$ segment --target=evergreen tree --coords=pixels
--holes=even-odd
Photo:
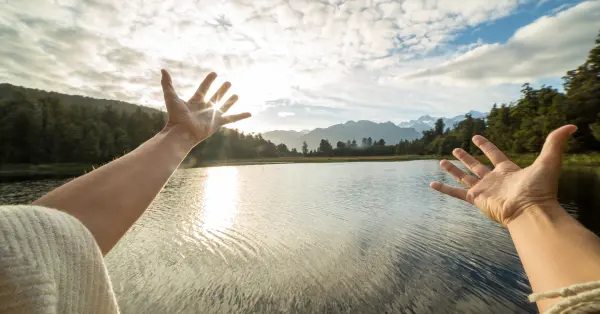
[[[326,156],[330,156],[333,150],[333,148],[331,144],[328,140],[324,139],[322,139],[319,145],[318,152],[319,153]]]
[[[441,136],[444,134],[444,126],[445,126],[443,121],[441,118],[436,121],[434,129],[436,135]]]
[[[302,148],[302,154],[305,156],[307,156],[308,152],[308,146],[306,141],[303,141]]]
[[[277,155],[280,156],[287,156],[291,153],[290,152],[288,148],[285,144],[281,143],[276,146],[277,150]]]

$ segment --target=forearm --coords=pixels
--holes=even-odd
[[[128,154],[87,174],[77,178],[50,192],[38,200],[34,204],[58,209],[69,213],[79,219],[93,234],[101,250],[105,255],[110,250],[144,212],[193,146],[195,142],[186,133],[174,128],[164,130]]]
[[[543,208],[539,207],[530,209],[508,224],[508,228],[534,292],[544,292],[572,285],[591,281],[600,280],[600,239],[567,214],[565,210],[557,203]],[[543,312],[558,300],[538,301],[538,308]]]

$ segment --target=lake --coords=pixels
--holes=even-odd
[[[438,161],[412,161],[408,162],[370,162],[315,164],[283,164],[189,169],[178,171],[141,219],[107,257],[107,263],[123,313],[462,313],[533,313],[537,309],[525,299],[531,290],[507,231],[486,218],[475,207],[428,189],[429,182],[435,180],[454,184],[454,180],[438,167]],[[600,231],[600,218],[598,213],[600,180],[597,170],[592,168],[567,169],[561,178],[559,198],[568,211],[596,233]],[[59,179],[0,183],[0,204],[29,202],[64,181]]]

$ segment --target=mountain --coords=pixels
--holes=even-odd
[[[399,127],[408,128],[413,128],[420,133],[426,130],[434,128],[435,122],[440,118],[436,117],[432,117],[428,115],[424,115],[426,116],[422,116],[416,120],[412,120],[398,124]],[[464,120],[466,115],[459,115],[451,118],[442,117],[446,128],[452,129],[455,124]],[[466,114],[470,114],[474,118],[487,118],[487,113],[471,110]]]
[[[160,111],[157,109],[116,100],[97,99],[78,95],[72,95],[29,88],[14,85],[6,83],[0,83],[0,102],[5,101],[9,101],[15,98],[19,93],[30,99],[35,100],[49,97],[58,99],[62,103],[66,105],[77,105],[94,106],[104,108],[107,104],[118,110],[122,110],[128,113],[135,112],[139,107],[144,113],[152,114]]]
[[[309,131],[303,131],[281,130],[277,130],[273,131],[262,133],[263,138],[272,142],[276,144],[284,143],[289,149],[296,148],[300,150],[302,143],[301,137],[311,132]]]
[[[339,140],[344,142],[355,139],[359,145],[363,137],[370,137],[374,140],[384,139],[386,143],[397,143],[403,140],[412,140],[422,137],[420,133],[411,128],[403,128],[398,126],[391,122],[381,123],[377,123],[370,121],[363,120],[359,121],[349,121],[343,124],[334,125],[327,128],[317,128],[307,133],[292,131],[276,131],[266,132],[262,134],[263,138],[271,141],[275,143],[285,143],[290,149],[295,148],[300,151],[303,141],[306,141],[310,149],[316,149],[322,139],[327,139],[334,147]]]
[[[365,120],[355,121],[349,121],[345,123],[331,126],[327,128],[318,128],[310,131],[306,130],[301,131],[279,130],[266,132],[262,134],[263,138],[274,143],[283,143],[287,145],[289,149],[296,148],[300,151],[303,141],[306,141],[310,149],[317,149],[321,139],[327,139],[334,147],[338,141],[346,141],[355,139],[359,145],[362,138],[366,137],[370,137],[374,140],[384,139],[386,143],[397,143],[404,139],[411,140],[416,139],[421,137],[424,130],[428,130],[433,128],[438,118],[426,115],[416,120],[401,123],[397,125],[391,122],[381,123],[377,123]],[[455,124],[465,119],[465,115],[459,115],[452,118],[442,118],[446,128],[453,128]],[[488,114],[472,110],[468,112],[473,118],[486,118]]]

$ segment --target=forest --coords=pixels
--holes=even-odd
[[[136,111],[120,110],[112,106],[98,107],[83,104],[65,105],[56,98],[31,99],[22,93],[18,93],[16,98],[0,104],[0,164],[18,164],[77,163],[100,164],[118,157],[135,148],[161,130],[165,125],[166,113],[156,110],[152,113],[144,112],[140,106]],[[230,129],[222,128],[216,134],[193,149],[191,156],[204,160],[257,158],[278,156],[278,146],[263,139],[261,135],[247,134]],[[286,155],[291,155],[295,151],[289,151],[280,146],[279,151],[286,151]]]
[[[475,133],[485,135],[501,149],[514,154],[539,152],[546,136],[555,128],[568,123],[577,124],[578,130],[570,140],[568,150],[572,153],[600,152],[600,34],[585,62],[576,69],[567,72],[564,78],[563,92],[545,85],[537,89],[528,84],[523,85],[520,98],[514,102],[498,105],[494,104],[486,119],[476,119],[467,114],[463,121],[454,126],[447,126],[439,119],[434,128],[423,132],[423,136],[418,140],[394,143],[368,138],[339,142],[334,145],[325,139],[321,140],[318,150],[309,151],[305,142],[301,151],[291,150],[284,144],[277,145],[262,138],[261,134],[247,134],[233,129],[223,128],[214,135],[194,148],[190,155],[193,160],[222,160],[306,156],[380,156],[403,155],[449,155],[453,148],[459,147],[476,154],[476,149],[470,140]],[[74,163],[101,164],[127,153],[161,130],[164,125],[166,116],[164,112],[143,107],[122,108],[111,104],[101,106],[96,99],[93,106],[87,103],[90,98],[80,97],[78,103],[63,97],[56,97],[57,93],[49,93],[14,87],[15,91],[11,97],[0,97],[0,164],[41,164]],[[2,84],[5,91],[8,84]]]

